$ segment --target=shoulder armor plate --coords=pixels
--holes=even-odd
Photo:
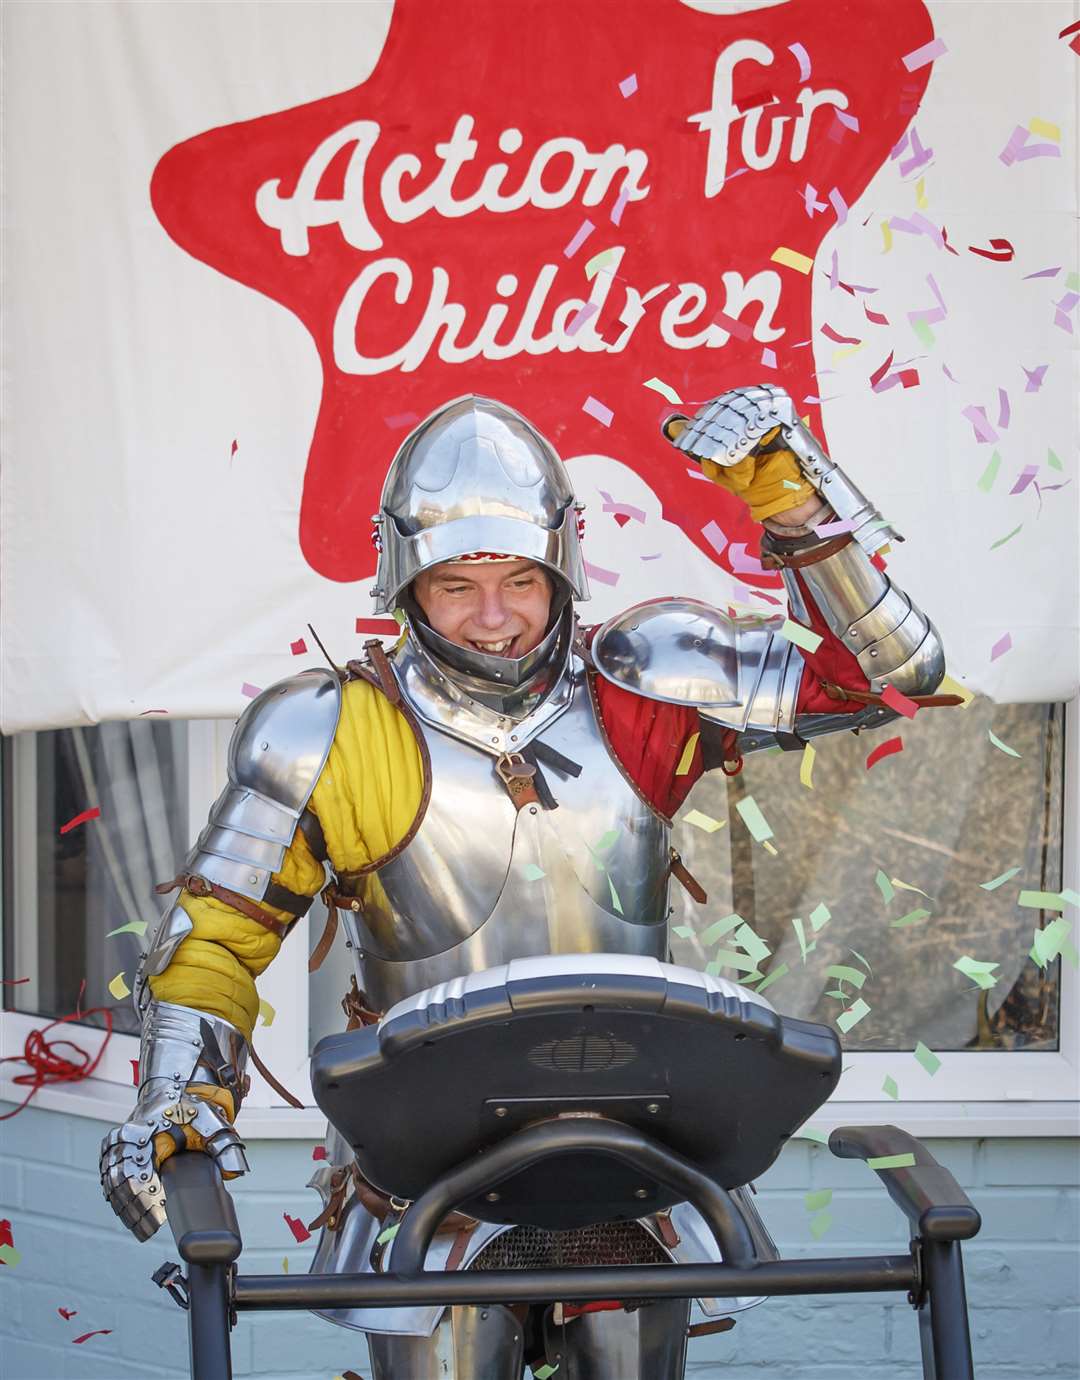
[[[228,773],[231,783],[252,790],[297,814],[305,807],[330,752],[340,713],[342,693],[338,676],[328,669],[317,668],[297,674],[266,689],[249,706],[238,721],[229,748]]]
[[[736,619],[696,599],[667,598],[645,601],[613,617],[601,626],[591,647],[597,669],[608,680],[642,696],[667,703],[733,711],[733,718],[740,719],[739,710],[751,705],[774,629],[781,620]]]

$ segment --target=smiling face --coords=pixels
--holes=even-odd
[[[492,655],[519,658],[537,646],[545,635],[549,619],[553,589],[552,580],[544,569],[528,559],[509,562],[445,562],[419,574],[413,582],[412,593],[434,631],[457,646]]]

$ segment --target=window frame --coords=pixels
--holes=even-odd
[[[1080,971],[1062,960],[1058,1052],[1013,1051],[943,1052],[940,1071],[931,1078],[907,1052],[848,1052],[839,1089],[811,1124],[823,1130],[860,1120],[899,1120],[923,1135],[1080,1135]],[[262,1059],[284,1085],[307,1104],[303,1112],[288,1107],[251,1066],[252,1085],[240,1122],[246,1134],[280,1138],[318,1138],[324,1124],[311,1098],[308,1070],[309,988],[306,961],[295,961],[295,954],[308,955],[308,917],[303,918],[287,941],[290,950],[259,978],[259,995],[276,1010],[272,1023],[256,1025],[255,1044]],[[131,1061],[138,1057],[138,1039],[131,1035],[113,1035],[97,1075],[85,1085],[55,1085],[36,1094],[35,1105],[105,1118],[122,1104],[126,1117],[132,1094]],[[223,789],[231,721],[191,720],[188,726],[188,826],[191,839],[202,829],[208,805]],[[1063,886],[1080,892],[1080,697],[1066,704],[1063,857]],[[0,1014],[0,1046],[4,1055],[20,1052],[29,1032],[46,1024],[41,1018],[7,1011]],[[26,1090],[11,1082],[16,1065],[0,1064],[0,1095],[20,1102]],[[900,1099],[892,1101],[881,1088],[887,1074],[900,1084]],[[79,1027],[94,1053],[101,1039],[91,1027]],[[4,855],[11,857],[11,821],[3,821]],[[12,901],[7,886],[0,915]]]

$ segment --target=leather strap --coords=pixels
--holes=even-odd
[[[664,1246],[671,1250],[680,1245],[681,1239],[671,1220],[670,1211],[665,1211],[657,1214],[655,1220],[657,1229]]]
[[[448,1272],[458,1270],[464,1258],[469,1243],[476,1229],[477,1222],[470,1220],[470,1224],[460,1226],[457,1230],[445,1263],[444,1268]]]
[[[672,847],[670,851],[669,873],[677,879],[692,898],[700,904],[705,905],[708,899],[707,894],[701,885],[681,860],[681,855]]]
[[[847,700],[868,705],[887,705],[880,694],[847,688],[832,682],[822,681],[821,687],[830,699],[840,701]],[[945,695],[913,696],[907,698],[920,707],[954,707],[964,704],[963,696],[947,694]]]
[[[327,916],[322,935],[309,958],[308,965],[309,974],[318,971],[328,955],[336,937],[339,921],[338,908],[344,902],[332,884],[328,884],[321,894],[327,910]],[[349,903],[352,908],[359,909],[359,903],[354,900]]]
[[[307,1229],[313,1232],[325,1226],[330,1230],[335,1231],[339,1229],[341,1222],[340,1215],[346,1194],[349,1174],[348,1168],[343,1166],[332,1171],[330,1182],[330,1193],[326,1205],[316,1218],[307,1224]]]
[[[400,688],[391,668],[381,641],[377,639],[372,639],[364,643],[364,649],[373,667],[382,691],[391,704],[398,705],[401,699]]]
[[[736,1319],[732,1317],[721,1318],[691,1325],[687,1330],[687,1337],[691,1338],[729,1331],[736,1325]]]
[[[504,753],[497,760],[495,764],[496,773],[506,789],[517,812],[529,805],[542,804],[541,798],[535,783],[538,768],[527,760],[519,753]]]
[[[328,856],[328,851],[321,823],[310,807],[305,807],[299,819],[298,826],[307,841],[310,850],[318,862],[325,862]]]
[[[378,1023],[382,1013],[376,1011],[367,1004],[366,995],[359,990],[355,973],[350,978],[350,988],[342,1000],[342,1008],[347,1017],[346,1031],[351,1031],[364,1026]]]
[[[278,1081],[261,1060],[253,1044],[249,1043],[249,1050],[251,1058],[257,1069],[266,1082],[291,1106],[298,1109],[303,1109],[304,1104],[292,1094]]]
[[[178,889],[187,890],[191,895],[201,898],[212,896],[283,939],[291,927],[293,921],[282,921],[271,915],[249,898],[194,874],[180,874],[169,882],[155,886],[155,893],[163,895]]]
[[[836,554],[853,541],[852,533],[842,533],[836,537],[807,548],[787,553],[782,553],[773,549],[763,549],[760,556],[760,562],[763,567],[773,570],[788,569],[800,569],[815,564]]]

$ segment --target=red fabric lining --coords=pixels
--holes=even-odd
[[[687,773],[679,776],[674,775],[689,739],[701,729],[696,708],[672,705],[647,699],[614,684],[598,674],[595,681],[596,694],[605,731],[619,761],[653,808],[666,817],[674,815],[704,770],[700,741],[695,744]]]
[[[830,630],[801,575],[794,571],[809,617],[809,626],[823,638],[815,653],[801,652],[805,665],[797,703],[796,713],[854,712],[866,707],[858,701],[830,699],[822,687],[822,681],[828,681],[852,690],[869,691],[869,683],[854,655]]]

